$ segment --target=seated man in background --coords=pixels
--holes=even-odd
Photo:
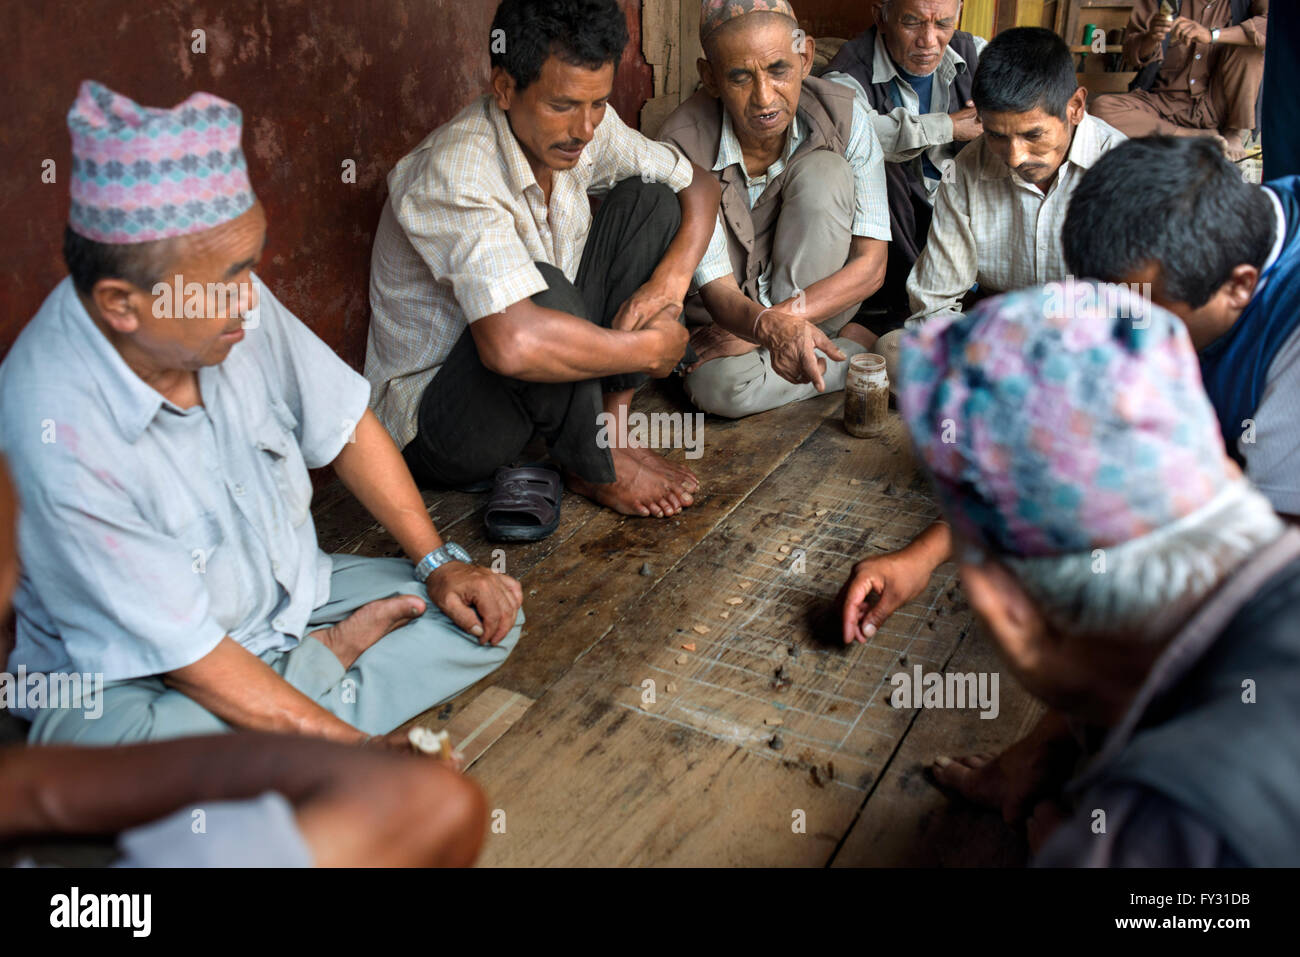
[[[1036,864],[1050,866],[1293,866],[1300,861],[1300,563],[1300,531],[1288,529],[1226,454],[1213,411],[1202,390],[1196,353],[1178,317],[1127,294],[1107,306],[1062,304],[1055,290],[1033,289],[988,301],[967,317],[943,317],[908,334],[899,409],[959,540],[963,589],[1013,675],[1030,692],[1071,721],[1079,736],[1072,750],[1088,762],[1062,792],[1042,777],[1020,799],[1044,798],[1029,823]],[[987,759],[938,759],[935,774],[940,783],[960,782]],[[981,795],[999,807],[1007,793]],[[1068,769],[1069,753],[1055,756]]]
[[[238,107],[201,92],[173,109],[146,109],[94,82],[85,82],[68,116],[73,151],[72,200],[63,248],[69,271],[21,333],[0,369],[0,447],[9,458],[24,507],[19,534],[22,573],[15,603],[18,627],[10,664],[32,675],[100,675],[103,712],[28,704],[18,715],[32,721],[30,741],[111,744],[241,729],[294,732],[353,744],[384,733],[487,675],[503,662],[521,634],[519,583],[480,566],[439,536],[397,448],[366,406],[369,386],[264,287],[253,272],[263,254],[268,224],[247,177]],[[328,465],[402,548],[408,559],[326,555],[317,547],[309,469]]]
[[[970,94],[979,56],[988,41],[957,29],[962,0],[883,0],[877,7],[876,25],[842,46],[822,78],[843,82],[854,88],[873,110],[872,122],[884,153],[890,215],[891,242],[884,287],[868,302],[886,309],[885,321],[872,331],[883,333],[900,327],[911,311],[905,285],[929,233],[935,198],[944,168],[966,144],[983,132]]]
[[[478,787],[440,761],[290,736],[242,734],[112,748],[0,747],[0,855],[8,845],[50,836],[119,835],[120,866],[275,866],[468,866],[475,859],[486,829],[487,805]],[[4,459],[0,456],[0,629],[6,619],[18,574],[16,501]],[[194,829],[196,804],[203,810],[205,828]],[[8,647],[0,643],[0,671],[4,671]]]
[[[722,184],[722,213],[694,280],[699,293],[686,303],[694,358],[685,375],[685,389],[698,408],[735,419],[843,387],[849,356],[866,351],[876,337],[851,319],[884,278],[889,230],[883,163],[867,111],[845,86],[810,77],[815,44],[800,32],[792,7],[784,0],[704,0],[699,33],[706,56],[698,62],[703,87],[666,119],[659,136],[680,148],[697,166],[712,170]]]
[[[930,238],[907,284],[915,311],[908,324],[960,313],[967,293],[977,282],[982,293],[1062,280],[1067,276],[1061,232],[1071,196],[1089,167],[1125,139],[1122,134],[1085,112],[1086,90],[1078,87],[1069,48],[1052,32],[1036,28],[1017,28],[1003,32],[983,51],[972,91],[986,133],[955,159],[949,180],[940,186]],[[840,598],[845,642],[868,640],[895,610],[921,593],[934,569],[950,558],[952,546],[950,528],[941,518],[900,551],[864,559],[855,566]],[[882,335],[874,350],[886,358],[892,388],[899,389],[898,349],[902,331]]]
[[[1101,159],[1079,185],[1066,218],[1064,236],[1066,260],[1073,275],[1148,288],[1154,301],[1182,318],[1200,357],[1203,383],[1218,417],[1228,451],[1280,514],[1300,518],[1300,283],[1300,199],[1295,175],[1261,187],[1243,182],[1240,172],[1206,139],[1151,138],[1130,141]]]
[[[1042,28],[1015,28],[1001,33],[984,49],[971,91],[984,131],[982,137],[958,155],[938,192],[930,234],[907,284],[912,310],[910,325],[962,310],[962,301],[976,284],[983,296],[1063,279],[1066,273],[1061,244],[1061,228],[1070,198],[1079,180],[1098,158],[1125,138],[1119,132],[1086,112],[1087,91],[1078,86],[1070,48],[1055,34]]]
[[[616,69],[629,35],[617,0],[502,0],[493,22],[490,90],[428,136],[395,167],[371,256],[371,312],[365,372],[373,388],[371,403],[422,486],[470,486],[496,476],[499,494],[537,471],[511,469],[535,435],[541,435],[573,490],[622,514],[669,517],[692,503],[696,476],[620,435],[605,443],[600,422],[604,413],[625,424],[632,393],[651,376],[667,377],[683,357],[688,339],[679,319],[683,301],[717,218],[719,188],[707,171],[695,168],[680,152],[629,129],[609,105]],[[558,518],[559,488],[531,496],[541,536]],[[593,220],[589,196],[605,197]]]
[[[1233,160],[1245,156],[1244,142],[1259,123],[1257,108],[1264,71],[1268,0],[1138,0],[1133,7],[1124,40],[1124,57],[1140,73],[1130,93],[1098,96],[1092,105],[1093,113],[1132,138],[1157,134],[1183,136],[1220,136]]]

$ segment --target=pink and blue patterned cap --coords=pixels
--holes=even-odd
[[[917,449],[931,475],[944,512],[958,534],[995,552],[1014,557],[1040,557],[1085,552],[1134,540],[1196,511],[1241,474],[1226,454],[1215,413],[1203,389],[1196,353],[1181,320],[1123,287],[1069,281],[989,299],[968,315],[932,319],[906,335],[901,349],[899,407]]]
[[[753,13],[768,12],[781,14],[797,20],[792,5],[786,0],[703,0],[701,5],[700,26],[700,38],[702,43],[722,26],[731,20]]]
[[[84,81],[67,118],[72,141],[70,229],[90,240],[111,244],[128,244],[169,238],[203,231],[235,218],[251,208],[255,200],[241,147],[242,115],[237,106],[208,93],[196,93],[172,109],[145,108],[93,81]]]

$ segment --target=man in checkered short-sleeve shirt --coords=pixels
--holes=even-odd
[[[491,91],[434,131],[397,165],[389,177],[390,191],[373,248],[370,295],[373,314],[364,373],[372,384],[371,405],[397,442],[422,485],[462,487],[478,482],[516,461],[535,434],[542,436],[572,489],[622,513],[666,518],[690,503],[699,486],[693,474],[621,439],[602,441],[602,414],[621,415],[638,384],[670,373],[683,357],[688,338],[679,318],[691,277],[708,243],[718,211],[718,186],[676,149],[647,139],[627,126],[608,103],[628,31],[616,0],[502,0],[491,33]],[[604,199],[593,217],[588,196]]]

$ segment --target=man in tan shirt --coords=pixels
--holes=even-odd
[[[558,517],[558,491],[532,492],[539,469],[522,469],[524,488],[511,492],[509,474],[533,436],[541,436],[572,489],[624,514],[666,517],[691,504],[699,482],[649,448],[631,446],[625,434],[607,435],[601,421],[625,423],[632,392],[649,376],[666,377],[683,357],[688,337],[679,320],[688,287],[715,225],[719,192],[716,181],[671,147],[648,139],[626,125],[609,105],[616,65],[627,42],[626,21],[617,1],[502,0],[493,25],[491,91],[427,137],[393,169],[372,255],[370,299],[373,312],[364,372],[372,387],[371,406],[398,443],[417,481],[425,486],[468,487],[496,475],[501,493],[518,501],[517,515],[534,517],[537,538],[549,533]],[[604,197],[593,216],[590,195]]]
[[[1124,43],[1125,58],[1139,70],[1138,87],[1129,93],[1097,97],[1092,112],[1129,136],[1222,134],[1231,159],[1241,158],[1246,136],[1258,126],[1257,104],[1263,75],[1268,0],[1160,0],[1138,0],[1133,8]]]

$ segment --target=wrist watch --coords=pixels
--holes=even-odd
[[[1220,28],[1216,28],[1210,31],[1210,41],[1213,45],[1219,42],[1219,41],[1222,30]]]
[[[457,544],[451,542],[447,542],[428,554],[417,563],[414,570],[415,576],[421,583],[425,583],[432,573],[443,565],[453,561],[458,561],[467,564],[473,564],[473,560],[467,551]]]

